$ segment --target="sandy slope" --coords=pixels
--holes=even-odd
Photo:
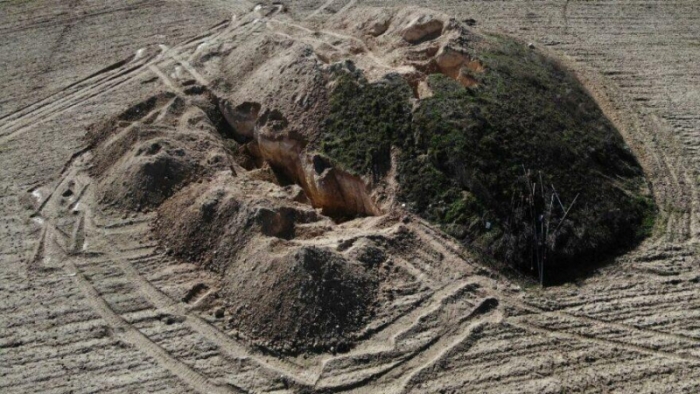
[[[86,158],[81,152],[85,127],[157,92],[182,90],[172,72],[207,80],[185,61],[202,43],[225,39],[245,41],[267,29],[278,29],[281,34],[303,34],[268,19],[245,27],[238,23],[253,7],[242,2],[147,2],[116,5],[111,2],[2,2],[0,57],[0,153],[2,168],[0,175],[0,389],[4,392],[258,392],[315,390],[371,392],[697,392],[700,385],[700,274],[698,270],[700,226],[700,113],[700,84],[696,61],[700,52],[700,8],[695,1],[615,1],[436,1],[431,6],[463,18],[476,18],[478,27],[512,33],[562,56],[579,74],[643,162],[663,213],[656,237],[581,283],[543,290],[522,290],[482,269],[457,245],[418,220],[385,227],[385,232],[409,231],[419,253],[395,257],[394,264],[411,273],[414,281],[397,290],[397,317],[348,354],[292,358],[276,357],[230,334],[217,318],[181,299],[196,285],[209,279],[192,265],[169,261],[148,237],[149,216],[110,216],[91,204],[90,179],[81,174]],[[341,16],[358,1],[294,1],[290,13],[307,24]],[[345,223],[339,232],[360,234],[382,225],[380,217]],[[334,44],[343,38],[320,33],[312,38]],[[343,239],[328,237],[327,245],[338,245]],[[359,2],[372,5],[387,5],[391,2]]]

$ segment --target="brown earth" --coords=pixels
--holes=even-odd
[[[372,215],[349,220],[322,196],[355,189],[317,181],[319,176],[346,179],[299,150],[279,148],[287,141],[312,142],[316,119],[307,114],[324,111],[324,93],[316,87],[310,52],[323,64],[349,58],[378,78],[389,70],[410,74],[410,68],[396,62],[407,53],[383,39],[399,36],[407,43],[427,46],[447,24],[440,14],[414,10],[362,10],[358,1],[299,1],[260,8],[245,2],[148,2],[123,4],[70,2],[3,2],[0,116],[2,243],[0,278],[0,386],[3,392],[563,392],[697,392],[700,385],[700,334],[698,330],[698,239],[700,231],[697,59],[700,11],[694,1],[640,1],[434,2],[431,6],[463,20],[476,19],[476,29],[503,31],[526,39],[572,67],[642,161],[662,213],[653,238],[580,283],[544,289],[522,288],[488,271],[457,243],[379,196],[391,194],[392,182],[377,186],[371,199],[354,198],[351,212]],[[217,115],[243,122],[262,117],[262,130],[232,143]],[[185,168],[189,175],[145,188],[136,187],[164,175],[157,170],[162,161]],[[458,79],[449,51],[441,50],[433,66]],[[298,129],[285,129],[282,140],[273,132],[284,122]],[[284,105],[286,121],[273,112]],[[475,73],[479,66],[460,59]],[[170,197],[159,211],[148,211]],[[302,294],[296,303],[287,296]]]

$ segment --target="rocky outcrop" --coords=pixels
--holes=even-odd
[[[441,35],[444,27],[444,22],[441,20],[436,18],[431,15],[420,15],[410,22],[402,31],[401,36],[404,40],[412,44],[418,44],[422,42],[434,39]]]
[[[466,53],[455,49],[448,45],[441,47],[434,60],[441,73],[455,80],[465,87],[472,87],[478,84],[472,73],[480,73],[484,71],[484,67],[479,60],[473,59]]]

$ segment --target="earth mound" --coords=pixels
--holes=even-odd
[[[511,267],[536,270],[540,280],[567,273],[640,240],[653,222],[653,208],[640,166],[615,129],[571,72],[538,50],[503,37],[478,33],[462,22],[422,9],[409,9],[357,10],[318,29],[317,34],[335,36],[334,44],[309,38],[309,31],[279,19],[269,20],[280,29],[252,36],[250,45],[238,47],[228,41],[201,51],[191,60],[196,63],[216,52],[218,60],[200,65],[211,82],[209,87],[190,86],[182,92],[157,95],[94,130],[92,140],[97,193],[103,204],[131,210],[158,208],[154,231],[164,248],[176,258],[199,265],[217,275],[220,316],[228,315],[229,326],[258,345],[281,352],[346,350],[371,327],[379,327],[401,311],[381,289],[399,284],[417,293],[407,268],[392,267],[391,258],[413,259],[421,247],[417,241],[398,249],[391,246],[403,237],[400,220],[412,220],[407,210],[428,219],[465,243]],[[390,220],[391,234],[380,226]]]
[[[93,156],[91,175],[97,179],[97,196],[102,205],[133,210],[148,210],[156,207],[188,183],[220,170],[233,168],[233,163],[225,148],[217,124],[224,118],[211,115],[216,111],[216,105],[212,101],[211,95],[201,94],[190,96],[187,101],[168,92],[153,97],[132,107],[114,119],[95,126],[89,132],[88,137]]]
[[[363,32],[380,22],[386,29],[378,37],[365,38],[369,47],[387,47],[387,57],[400,72],[377,77],[365,71],[338,69],[329,98],[329,111],[318,148],[333,161],[368,179],[382,179],[393,169],[398,187],[396,198],[410,210],[439,225],[465,243],[508,266],[536,272],[541,281],[567,279],[589,268],[592,263],[636,244],[651,232],[656,210],[641,167],[618,132],[570,70],[535,48],[503,36],[478,34],[464,24],[434,13],[402,10],[389,17],[369,15],[360,10],[350,30]],[[410,67],[406,72],[399,65]]]
[[[239,254],[244,253],[255,237],[269,237],[282,241],[301,236],[298,225],[321,226],[332,224],[330,219],[321,215],[309,205],[300,203],[294,201],[299,191],[297,187],[281,187],[267,180],[252,179],[247,173],[245,177],[235,176],[229,171],[219,173],[208,181],[196,183],[186,188],[164,203],[159,209],[156,231],[169,247],[174,255],[197,263],[217,272],[225,272]]]
[[[232,305],[236,327],[268,339],[274,344],[288,351],[308,350],[315,351],[344,351],[350,348],[358,332],[370,321],[377,298],[378,276],[356,261],[348,260],[340,254],[324,248],[310,246],[296,249],[285,255],[274,258],[262,258],[260,264],[256,269],[267,273],[264,277],[238,275],[227,277],[226,293],[233,297],[239,293]],[[266,252],[261,251],[261,258]]]
[[[135,145],[123,158],[120,162],[116,163],[98,184],[98,191],[101,202],[109,205],[116,204],[138,210],[145,208],[152,208],[158,206],[185,182],[194,179],[195,174],[201,171],[199,164],[191,157],[185,149],[175,141],[158,138]]]
[[[336,350],[348,349],[354,336],[371,318],[376,300],[379,277],[375,269],[326,248],[292,244],[289,240],[305,237],[304,232],[322,233],[334,223],[307,205],[294,202],[294,188],[283,188],[265,181],[234,176],[230,173],[219,173],[211,182],[198,183],[184,189],[160,207],[155,232],[176,257],[195,262],[221,275],[220,295],[230,316],[231,326],[269,348],[285,352]],[[276,194],[269,191],[272,186]]]

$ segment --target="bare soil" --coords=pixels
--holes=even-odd
[[[661,212],[652,239],[576,283],[542,289],[513,282],[492,272],[454,240],[384,198],[395,185],[379,185],[368,200],[354,178],[330,171],[309,156],[281,175],[254,161],[255,155],[282,160],[276,145],[240,147],[229,142],[204,91],[236,93],[226,99],[234,109],[244,102],[287,102],[298,130],[284,135],[305,142],[316,125],[297,106],[325,110],[324,92],[315,89],[313,71],[293,81],[270,62],[262,70],[253,49],[272,37],[306,71],[304,46],[331,62],[350,56],[378,76],[398,67],[391,54],[354,36],[359,31],[379,35],[413,22],[415,14],[360,9],[388,2],[334,0],[290,2],[283,7],[238,1],[116,2],[2,1],[0,57],[0,152],[3,168],[0,174],[0,390],[4,392],[521,392],[698,392],[700,388],[700,300],[698,263],[700,232],[699,100],[697,66],[700,10],[694,0],[618,2],[614,1],[435,1],[430,6],[460,20],[474,19],[476,29],[513,34],[552,54],[573,69],[641,161]],[[326,198],[303,199],[315,183],[300,181],[317,169],[337,187],[319,189],[317,196],[331,196],[339,190],[353,190],[353,206],[371,215],[349,220],[334,220],[321,210]],[[160,159],[180,164],[194,175],[144,189],[118,181],[137,178],[145,185]],[[413,41],[434,39],[435,23],[428,16],[417,21],[424,31],[406,36]],[[294,292],[313,302],[275,303]],[[219,215],[221,203],[240,207],[233,216]],[[268,112],[268,132],[285,120]],[[234,149],[251,160],[228,160]],[[217,257],[221,242],[228,247],[227,257]],[[151,102],[152,106],[135,112],[134,104]],[[221,77],[223,65],[240,63]],[[355,25],[370,15],[377,23]],[[221,164],[219,175],[204,171]],[[256,86],[284,86],[281,92]],[[330,316],[339,304],[344,315]],[[185,255],[196,248],[209,252]]]

